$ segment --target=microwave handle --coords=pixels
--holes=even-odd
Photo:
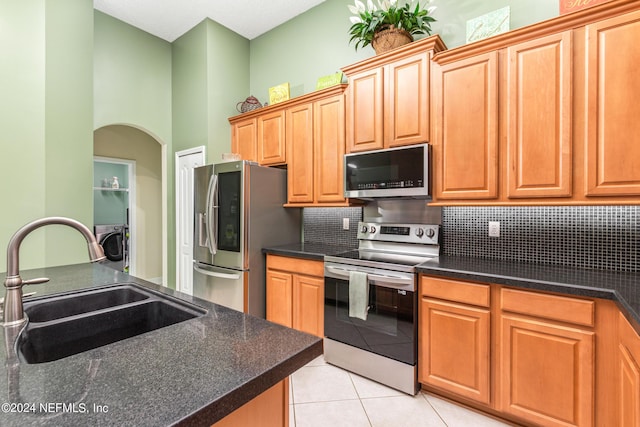
[[[218,178],[216,174],[212,174],[210,178],[207,194],[206,209],[206,220],[205,225],[207,238],[208,248],[211,254],[214,255],[217,253],[217,219],[218,211],[217,200]]]
[[[414,283],[413,279],[397,277],[375,274],[367,274],[368,279],[373,282],[382,282],[390,284],[399,285],[404,285],[408,287],[413,287]],[[342,278],[349,279],[349,270],[338,268],[331,266],[325,266],[326,270],[331,273]]]

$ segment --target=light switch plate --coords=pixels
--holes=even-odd
[[[349,230],[349,218],[347,217],[345,218],[343,218],[343,230]]]
[[[489,221],[488,232],[489,237],[500,237],[500,222],[496,221]]]

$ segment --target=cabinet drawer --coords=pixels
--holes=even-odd
[[[440,299],[452,301],[485,307],[489,307],[490,303],[490,286],[488,285],[465,282],[455,280],[443,279],[426,276],[421,276],[421,286],[420,291],[422,296],[427,296]]]
[[[503,288],[501,291],[501,306],[502,310],[565,322],[594,327],[595,305],[593,301],[584,300],[560,296]]]
[[[324,262],[299,258],[274,255],[267,255],[267,268],[292,272],[311,276],[324,277]]]

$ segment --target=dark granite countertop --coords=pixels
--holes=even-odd
[[[21,272],[24,279],[44,276],[52,278],[49,283],[26,287],[25,292],[37,291],[36,298],[44,295],[118,283],[135,283],[191,302],[207,310],[205,315],[102,347],[48,363],[13,365],[3,362],[0,392],[0,404],[6,404],[0,414],[0,426],[25,426],[64,425],[68,426],[105,425],[163,426],[170,425],[209,426],[280,381],[322,353],[321,339],[129,276],[97,264],[80,264],[72,266],[46,268]],[[0,347],[5,362],[7,353],[5,346]],[[0,328],[4,343],[4,328]]]
[[[632,273],[585,269],[514,261],[508,261],[467,257],[441,256],[421,264],[418,268],[419,272],[443,277],[498,284],[541,291],[553,292],[571,295],[614,300],[623,312],[640,333],[640,273]]]
[[[263,248],[263,253],[309,259],[318,260],[323,260],[325,255],[333,255],[353,249],[345,246],[328,245],[319,243],[315,243],[303,242],[273,247]]]

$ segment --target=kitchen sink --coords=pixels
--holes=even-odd
[[[17,349],[20,359],[30,364],[49,362],[103,346],[204,315],[206,310],[178,299],[131,284],[125,284],[107,288],[93,289],[70,294],[49,297],[24,303],[24,310],[29,318],[29,322],[17,341]]]

